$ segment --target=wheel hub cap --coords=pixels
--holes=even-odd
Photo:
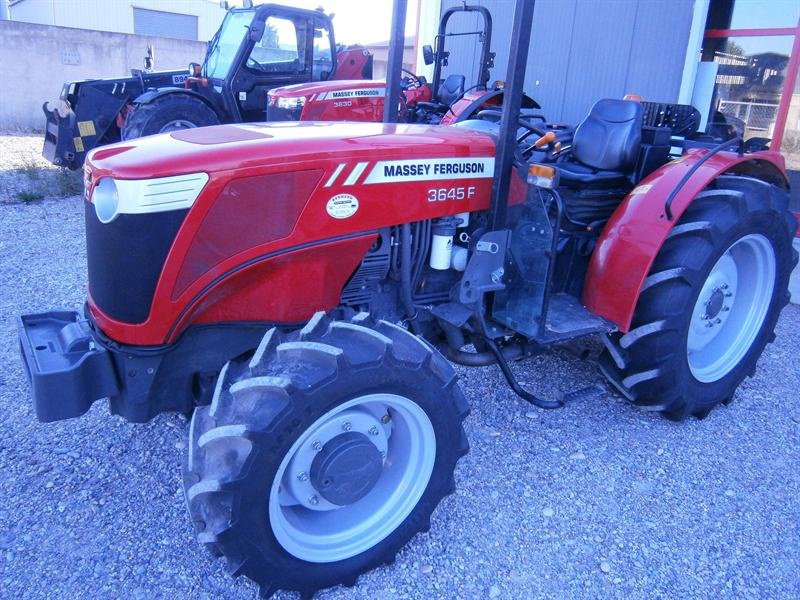
[[[715,287],[706,303],[706,316],[709,320],[715,318],[720,312],[722,310],[725,296],[719,287]]]
[[[407,397],[380,393],[361,396],[342,403],[320,417],[301,433],[285,455],[275,475],[269,494],[269,515],[271,528],[280,545],[294,556],[306,561],[321,563],[343,560],[365,551],[392,533],[408,516],[424,493],[432,474],[436,455],[436,438],[431,421],[421,407]]]
[[[336,436],[325,444],[312,463],[311,470],[311,483],[327,501],[340,506],[348,505],[361,499],[373,488],[380,476],[383,466],[382,458],[378,450],[363,433],[347,432]]]

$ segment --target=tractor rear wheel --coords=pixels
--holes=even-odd
[[[334,321],[319,312],[302,330],[287,334],[271,329],[250,360],[230,361],[221,372],[211,405],[197,408],[190,426],[189,454],[184,474],[186,500],[199,538],[214,554],[224,556],[233,575],[243,574],[258,583],[267,597],[278,589],[296,590],[305,595],[339,584],[354,585],[359,574],[393,560],[397,551],[417,533],[429,529],[431,514],[443,497],[454,491],[454,467],[469,448],[462,423],[469,411],[451,366],[437,351],[402,328],[383,321],[373,322],[364,312],[347,321]]]
[[[184,93],[171,93],[144,104],[137,104],[128,114],[121,131],[121,140],[127,140],[162,133],[179,130],[221,124],[217,114],[206,104],[201,100]]]
[[[702,418],[718,403],[729,403],[738,385],[747,376],[752,376],[765,346],[774,339],[774,328],[781,310],[789,300],[788,279],[798,257],[791,245],[797,222],[788,210],[788,196],[782,189],[756,179],[738,176],[722,176],[694,199],[663,245],[642,288],[629,333],[609,337],[600,364],[611,380],[634,404],[660,411],[668,418],[679,421],[691,415]]]

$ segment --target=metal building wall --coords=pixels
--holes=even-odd
[[[573,123],[584,117],[595,100],[605,97],[621,97],[628,93],[638,93],[648,100],[677,102],[691,24],[694,0],[536,0],[525,90],[542,105],[544,113],[550,121]],[[471,4],[485,5],[492,13],[494,25],[492,49],[497,54],[492,79],[504,79],[509,51],[513,5],[512,0],[471,0]],[[475,80],[479,47],[475,38],[457,37],[447,39],[447,47],[451,52],[449,64],[443,73],[465,73],[469,87]],[[457,15],[451,19],[451,32],[477,28],[478,17]],[[442,11],[462,3],[458,0],[442,0]],[[424,44],[432,40],[419,40]]]

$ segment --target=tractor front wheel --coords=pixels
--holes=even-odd
[[[184,479],[187,504],[201,541],[215,554],[224,556],[233,575],[243,574],[257,582],[267,596],[278,589],[296,590],[305,595],[339,584],[354,585],[360,573],[393,560],[397,551],[417,533],[429,529],[431,514],[442,498],[454,491],[454,467],[469,446],[461,423],[469,411],[450,364],[431,347],[403,329],[384,321],[374,322],[364,313],[348,321],[334,321],[319,312],[302,330],[287,335],[271,329],[249,361],[230,361],[221,374],[210,406],[196,408],[190,427],[189,453]]]
[[[121,140],[127,140],[155,134],[206,126],[216,125],[220,123],[218,116],[210,107],[201,100],[185,93],[170,93],[145,104],[136,104],[133,109],[127,114],[126,119],[121,131]]]
[[[774,339],[774,328],[781,310],[788,301],[788,279],[798,257],[791,244],[797,222],[787,209],[788,197],[784,190],[756,179],[738,176],[722,176],[697,196],[672,231],[660,251],[642,288],[630,332],[609,337],[601,364],[608,377],[635,404],[658,411],[674,421],[693,415],[702,418],[718,403],[728,403],[743,379],[754,374],[757,361],[766,345]]]

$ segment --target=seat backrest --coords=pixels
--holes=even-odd
[[[465,79],[465,75],[454,74],[450,74],[441,84],[438,91],[439,100],[442,104],[451,105],[464,93]]]
[[[576,128],[573,139],[572,154],[577,161],[595,169],[625,172],[633,170],[640,149],[643,120],[643,109],[638,101],[611,99],[603,99],[596,102],[587,117]]]

